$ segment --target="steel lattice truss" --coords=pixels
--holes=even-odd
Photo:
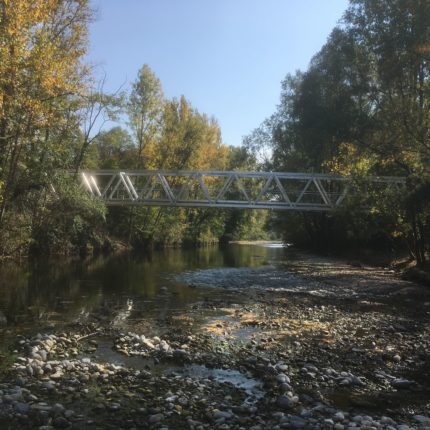
[[[265,172],[223,171],[114,171],[100,170],[98,171],[83,171],[79,172],[82,185],[89,193],[101,199],[108,205],[130,205],[184,207],[205,207],[320,211],[330,211],[340,206],[349,195],[360,193],[350,178],[319,174]],[[368,182],[381,191],[396,189],[403,186],[405,182],[404,178],[392,177],[374,177]]]

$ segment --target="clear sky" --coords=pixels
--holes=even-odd
[[[274,111],[279,99],[281,82],[287,73],[293,73],[298,69],[306,69],[311,58],[321,47],[347,7],[348,0],[93,0],[92,4],[97,10],[95,22],[91,25],[89,58],[107,77],[106,90],[114,90],[124,84],[127,90],[143,64],[148,64],[161,81],[166,97],[171,98],[183,95],[201,112],[217,118],[221,127],[224,143],[239,146],[243,136],[249,133]]]

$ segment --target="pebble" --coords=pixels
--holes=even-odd
[[[284,372],[283,373],[287,371],[288,371],[289,368],[288,365],[282,364],[278,364],[274,367],[280,372]]]
[[[54,418],[53,423],[54,427],[57,428],[64,429],[62,428],[67,428],[71,426],[71,423],[65,418],[61,416]]]
[[[381,423],[383,424],[394,425],[396,424],[394,420],[391,418],[386,416],[382,416],[380,420]]]
[[[345,418],[344,414],[340,411],[338,412],[336,412],[333,417],[335,419],[333,420],[339,421],[343,421]]]
[[[298,416],[292,416],[289,421],[290,427],[290,428],[295,429],[301,429],[307,426],[307,421],[304,419]]]
[[[398,378],[400,379],[395,379],[391,381],[391,385],[395,388],[400,389],[409,389],[414,383],[415,382],[405,379]]]
[[[277,404],[280,408],[285,409],[291,409],[294,407],[295,403],[292,399],[287,396],[283,395],[281,396],[279,396],[277,400]]]
[[[22,378],[24,377],[19,376],[18,377],[15,382],[16,385],[21,387],[25,386],[26,382],[26,379]]]
[[[282,373],[277,375],[276,380],[280,383],[285,383],[289,384],[290,382],[290,378],[286,375]]]
[[[156,414],[154,414],[149,416],[148,422],[151,424],[153,424],[158,423],[164,419],[164,414],[160,413]]]
[[[65,412],[65,408],[62,404],[56,403],[58,404],[54,404],[54,406],[52,408],[52,413],[55,415],[61,415]]]
[[[316,373],[318,372],[318,368],[314,365],[307,363],[304,366],[304,368],[308,371],[313,372],[311,373]]]
[[[17,412],[21,414],[27,414],[30,410],[30,405],[26,403],[20,402],[16,402],[18,403],[15,403],[14,407]]]
[[[412,417],[414,418],[413,419],[421,425],[424,426],[430,426],[430,417],[425,416],[421,415],[416,415]]]
[[[213,418],[216,420],[222,419],[226,419],[227,420],[232,418],[233,414],[229,412],[225,411],[215,410],[213,413]]]

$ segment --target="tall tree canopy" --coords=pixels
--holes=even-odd
[[[320,238],[334,237],[347,241],[352,238],[369,244],[373,237],[385,237],[391,244],[401,238],[419,262],[424,262],[430,236],[430,214],[424,208],[429,206],[429,197],[418,191],[430,178],[430,3],[426,0],[351,0],[341,24],[333,30],[327,42],[312,60],[308,70],[286,78],[282,84],[281,101],[276,112],[245,140],[245,144],[252,149],[270,146],[272,150],[272,168],[282,170],[329,172],[366,177],[372,175],[403,175],[408,177],[408,192],[411,197],[394,210],[390,203],[384,200],[373,202],[374,212],[381,215],[367,218],[361,212],[351,216],[350,211],[340,223],[341,214],[334,221],[324,215],[304,216],[296,223],[305,226],[311,242],[318,243]],[[328,229],[337,230],[338,234],[328,234]]]
[[[91,13],[87,0],[71,0],[67,1],[47,0],[0,0],[0,172],[3,183],[2,204],[0,218],[4,216],[7,204],[21,175],[25,176],[40,163],[46,168],[48,159],[57,158],[64,162],[60,154],[62,150],[62,141],[70,128],[70,123],[77,120],[73,115],[77,108],[71,101],[71,96],[84,90],[87,68],[81,63],[87,47],[87,25],[91,17]]]
[[[145,64],[139,71],[137,79],[132,84],[132,90],[127,103],[127,109],[129,120],[129,124],[133,132],[138,147],[137,160],[137,167],[143,168],[148,166],[143,154],[147,146],[149,146],[157,136],[161,127],[161,120],[164,102],[164,96],[160,81],[151,70],[149,66]]]
[[[26,252],[43,230],[57,231],[65,236],[81,229],[85,218],[90,219],[97,204],[89,204],[89,199],[81,198],[82,208],[77,209],[78,201],[72,188],[65,189],[62,185],[62,172],[72,166],[80,136],[80,113],[90,77],[90,72],[83,59],[86,52],[88,27],[92,14],[88,0],[0,0],[0,253]],[[58,223],[53,228],[54,214],[68,214],[57,218]],[[52,190],[56,190],[57,197],[53,198]],[[51,242],[47,238],[46,243],[49,248]]]

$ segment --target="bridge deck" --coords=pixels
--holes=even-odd
[[[82,185],[88,192],[104,201],[108,205],[115,206],[134,205],[180,207],[204,207],[320,211],[329,211],[341,206],[347,196],[358,192],[354,187],[351,179],[339,176],[320,174],[273,172],[217,171],[166,171],[162,170],[132,171],[92,170],[79,172]],[[397,177],[373,177],[368,181],[374,189],[387,190],[401,186],[405,183],[405,179]]]

